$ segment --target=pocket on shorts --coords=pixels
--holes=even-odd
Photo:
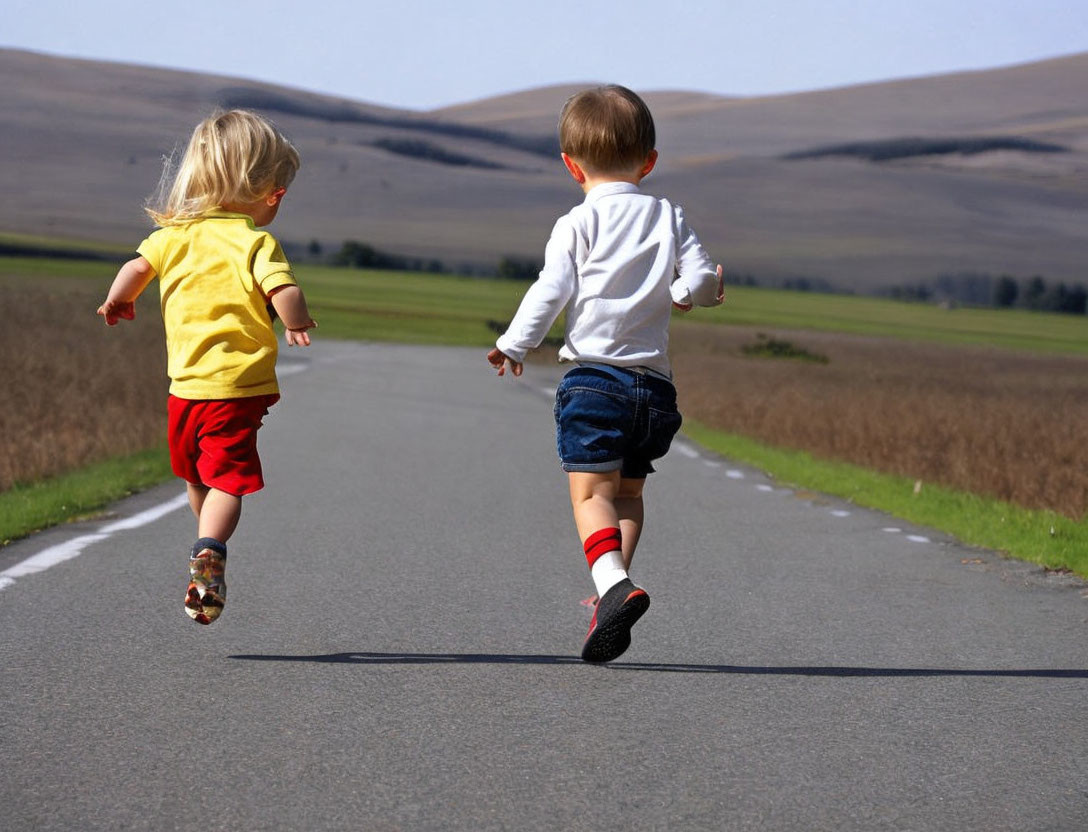
[[[595,381],[587,385],[578,379],[564,380],[556,394],[555,415],[557,430],[557,448],[561,461],[566,465],[595,465],[621,461],[624,457],[626,438],[630,434],[632,418],[630,405],[626,397],[615,391],[608,390],[606,385]]]
[[[642,450],[646,457],[653,460],[663,457],[668,451],[675,436],[678,432],[683,422],[681,414],[674,408],[666,410],[649,407],[647,440]]]

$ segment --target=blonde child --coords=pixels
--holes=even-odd
[[[173,472],[186,480],[190,505],[197,520],[197,539],[190,552],[190,576],[184,603],[187,614],[201,625],[217,620],[224,607],[226,546],[240,519],[242,496],[260,490],[264,485],[255,437],[265,415],[280,396],[275,371],[277,348],[271,309],[284,321],[287,345],[309,346],[313,321],[279,244],[270,234],[257,229],[272,223],[300,164],[298,152],[268,121],[250,112],[235,110],[212,115],[195,128],[164,205],[147,208],[159,228],[140,244],[137,257],[123,264],[98,312],[109,326],[134,318],[134,302],[154,277],[158,276],[171,382],[168,403],[168,438]]]
[[[716,269],[685,220],[681,207],[641,192],[638,183],[653,170],[657,159],[653,118],[641,97],[621,86],[608,86],[579,92],[567,101],[560,116],[559,133],[562,161],[587,198],[556,223],[546,249],[543,271],[527,292],[509,328],[486,357],[501,377],[509,364],[514,376],[522,375],[525,352],[539,345],[559,314],[566,308],[566,332],[559,360],[576,362],[557,388],[555,408],[558,452],[568,478],[574,520],[599,598],[581,653],[587,662],[607,662],[621,655],[630,645],[630,629],[649,607],[649,595],[627,576],[643,525],[645,479],[654,469],[651,462],[664,455],[681,423],[667,353],[670,310],[718,305],[724,298],[720,265]]]

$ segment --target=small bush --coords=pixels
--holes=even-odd
[[[792,359],[822,364],[829,364],[829,358],[821,354],[811,352],[788,341],[770,337],[762,333],[757,333],[757,343],[742,346],[741,350],[746,355],[765,358]]]

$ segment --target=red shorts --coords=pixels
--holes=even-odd
[[[172,469],[176,475],[195,485],[203,485],[237,496],[259,491],[264,486],[261,465],[256,446],[257,433],[268,410],[280,397],[276,394],[223,400],[187,400],[170,395],[168,399],[168,439]]]

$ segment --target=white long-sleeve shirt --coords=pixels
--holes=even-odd
[[[669,323],[672,303],[712,306],[717,304],[718,280],[714,265],[685,220],[682,209],[666,200],[642,193],[636,185],[615,181],[592,188],[581,203],[556,222],[545,252],[545,264],[536,282],[528,289],[508,330],[495,342],[498,349],[515,361],[522,362],[527,351],[538,346],[563,309],[567,308],[565,343],[559,352],[560,360],[598,362],[621,366],[643,366],[668,376],[672,374],[667,355]]]

